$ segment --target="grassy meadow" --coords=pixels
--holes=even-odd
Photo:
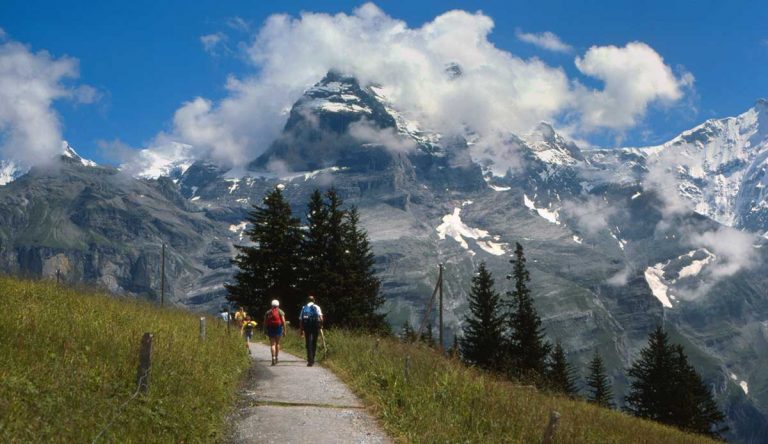
[[[555,438],[555,443],[715,443],[706,437],[688,434],[660,424],[635,418],[616,411],[600,408],[585,402],[540,392],[531,387],[521,386],[466,366],[456,360],[441,357],[435,350],[416,344],[404,344],[392,339],[377,339],[371,336],[343,331],[326,331],[328,354],[324,354],[322,345],[318,344],[318,361],[331,369],[369,404],[387,432],[401,442],[428,443],[540,443],[551,410],[556,410],[561,416]],[[286,341],[286,349],[305,357],[302,341],[297,334],[289,334]],[[406,356],[411,361],[406,378]]]
[[[236,393],[249,361],[243,342],[235,330],[228,334],[225,325],[212,318],[206,320],[206,341],[199,340],[199,315],[175,309],[160,309],[155,304],[46,283],[0,277],[0,442],[91,442],[98,437],[98,442],[214,442],[222,440],[226,430],[225,418],[235,405]],[[129,401],[135,393],[140,340],[144,332],[154,333],[149,392]]]

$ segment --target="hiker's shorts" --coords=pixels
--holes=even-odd
[[[277,337],[281,337],[283,333],[283,326],[281,325],[279,326],[268,326],[267,329],[267,335],[271,338]]]

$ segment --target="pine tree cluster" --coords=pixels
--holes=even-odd
[[[234,275],[235,283],[226,285],[229,301],[244,307],[250,313],[265,313],[273,299],[278,299],[289,320],[296,322],[300,308],[308,294],[313,294],[323,309],[326,327],[336,326],[373,331],[387,331],[385,315],[377,312],[385,300],[379,293],[380,281],[373,273],[374,257],[366,232],[360,227],[359,213],[356,208],[344,209],[342,200],[336,191],[332,189],[323,194],[317,189],[310,197],[306,215],[307,227],[303,229],[298,218],[294,217],[279,185],[266,195],[261,206],[255,205],[246,218],[251,226],[244,232],[252,244],[236,246],[238,253],[233,262],[240,270]]]
[[[515,284],[504,302],[494,288],[494,281],[484,262],[480,264],[471,286],[469,296],[469,312],[465,319],[462,335],[458,342],[461,358],[468,364],[537,385],[542,388],[574,397],[578,395],[575,373],[560,342],[553,346],[547,341],[528,286],[530,279],[522,246],[518,242],[512,261],[512,273],[507,277]],[[648,347],[642,350],[640,359],[635,362],[629,372],[629,376],[634,379],[627,397],[625,410],[637,416],[654,420],[696,433],[719,437],[723,429],[716,428],[725,419],[701,377],[689,363],[682,346],[669,344],[668,336],[659,328],[650,335]],[[602,407],[613,408],[614,395],[601,355],[596,351],[589,365],[586,381],[586,399]]]

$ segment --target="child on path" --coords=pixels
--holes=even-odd
[[[242,329],[244,323],[247,315],[242,306],[240,306],[237,312],[236,312],[234,316],[236,324],[237,327]]]
[[[250,318],[252,317],[246,315],[241,331],[244,335],[247,343],[252,341],[253,336],[254,332],[258,324]]]
[[[305,338],[308,366],[313,366],[315,359],[318,338],[323,322],[323,317],[321,308],[315,304],[315,298],[311,293],[308,297],[308,302],[301,310],[299,318],[299,322],[300,334]]]
[[[271,303],[271,308],[265,313],[264,320],[264,324],[267,336],[269,337],[271,346],[272,366],[276,365],[278,362],[278,356],[280,348],[280,340],[285,334],[285,326],[286,324],[284,312],[279,307],[279,301],[274,299]]]

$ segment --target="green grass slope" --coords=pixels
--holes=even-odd
[[[353,390],[370,404],[386,430],[399,441],[421,443],[460,443],[471,442],[540,443],[552,409],[562,415],[554,440],[558,443],[705,443],[716,442],[701,436],[688,434],[660,424],[635,418],[616,411],[597,407],[585,402],[540,392],[531,387],[520,386],[468,367],[455,360],[444,358],[433,350],[420,345],[403,344],[391,339],[377,339],[370,336],[342,331],[328,331],[326,337],[329,352],[325,356],[319,343],[318,356],[322,363],[335,371]],[[286,348],[304,357],[303,343],[294,332],[286,338]],[[410,363],[406,377],[406,356]]]
[[[156,305],[51,284],[0,277],[0,442],[92,442],[98,435],[100,442],[208,442],[221,440],[225,430],[225,417],[234,404],[241,376],[250,364],[243,342],[235,330],[228,334],[225,325],[208,318],[205,341],[199,341],[199,316],[173,309],[160,310]],[[140,340],[144,332],[154,332],[150,386],[147,395],[140,395],[129,401],[135,393]]]

